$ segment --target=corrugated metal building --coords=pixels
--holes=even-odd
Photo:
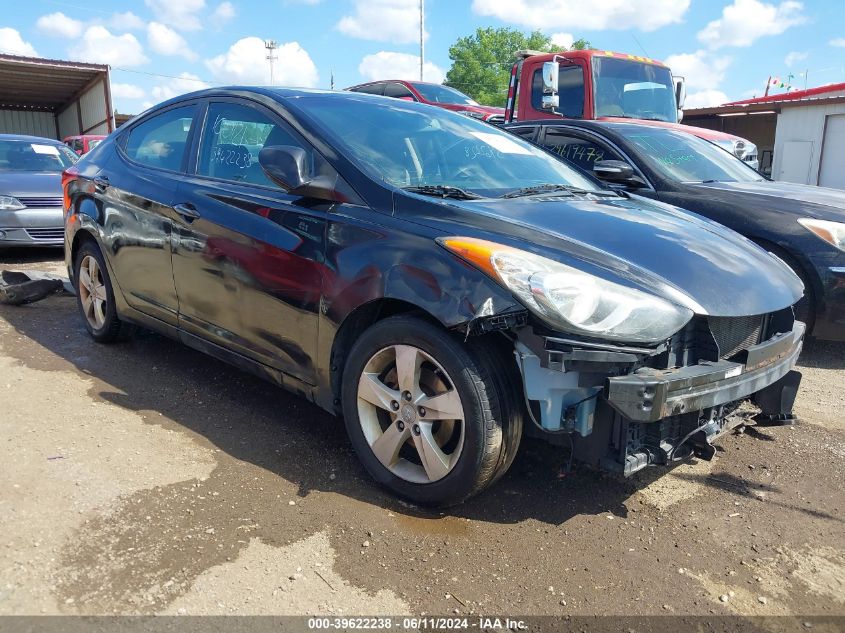
[[[107,134],[115,129],[110,87],[109,66],[103,65],[5,55],[0,54],[0,133],[29,134],[59,139],[78,134]]]
[[[729,132],[757,143],[762,170],[776,180],[845,189],[845,82],[801,91],[735,102],[716,107],[687,110],[684,114],[684,123]]]

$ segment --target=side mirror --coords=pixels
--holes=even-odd
[[[557,93],[559,89],[559,76],[560,66],[559,62],[553,61],[544,63],[542,69],[543,92],[542,99],[542,109],[553,110],[559,108],[559,97]]]
[[[559,73],[560,67],[559,62],[554,61],[550,62],[544,62],[542,70],[543,89],[545,94],[554,94],[558,92],[559,86]]]
[[[338,197],[335,190],[335,179],[325,176],[314,176],[311,172],[310,159],[307,153],[302,148],[294,146],[269,146],[261,149],[259,153],[259,164],[269,179],[293,195],[336,201]]]
[[[676,102],[678,109],[683,109],[686,97],[686,93],[685,78],[681,76],[674,76],[673,79],[675,83],[675,90]]]
[[[598,178],[606,182],[636,187],[643,186],[644,182],[634,172],[633,167],[624,161],[614,160],[600,160],[593,163],[593,174]]]
[[[269,146],[261,149],[259,153],[259,163],[267,176],[274,182],[283,188],[289,191],[299,188],[310,181],[310,168],[307,154],[302,148],[291,146]]]

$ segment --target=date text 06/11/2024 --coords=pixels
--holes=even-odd
[[[492,617],[479,617],[471,619],[464,617],[407,616],[402,618],[382,617],[313,617],[308,619],[308,629],[313,630],[388,630],[395,628],[402,630],[465,630],[469,629],[486,630],[496,630],[507,629],[513,631],[527,630],[525,621],[516,619]]]

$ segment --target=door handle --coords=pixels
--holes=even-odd
[[[102,192],[106,190],[110,185],[109,179],[104,176],[97,176],[93,178],[93,182],[97,191]]]
[[[196,208],[190,203],[182,203],[174,205],[176,212],[186,220],[190,222],[200,217],[200,215]]]

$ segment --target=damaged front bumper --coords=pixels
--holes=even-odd
[[[730,414],[742,400],[751,399],[762,409],[761,415],[770,420],[789,419],[801,376],[794,368],[802,348],[805,325],[794,321],[790,330],[774,335],[725,360],[704,361],[678,368],[656,370],[648,362],[660,351],[597,345],[588,346],[557,338],[538,336],[526,328],[516,342],[515,355],[522,374],[529,413],[544,437],[553,438],[560,433],[571,433],[574,458],[627,476],[651,464],[669,464],[694,454],[709,460],[715,451],[711,442],[738,423]]]
[[[607,382],[606,397],[609,404],[630,420],[644,422],[654,422],[666,417],[704,409],[744,399],[781,379],[794,367],[801,351],[805,325],[797,321],[791,331],[749,348],[745,363],[728,361],[708,362],[693,366],[667,370],[641,369],[629,375],[609,378]]]

